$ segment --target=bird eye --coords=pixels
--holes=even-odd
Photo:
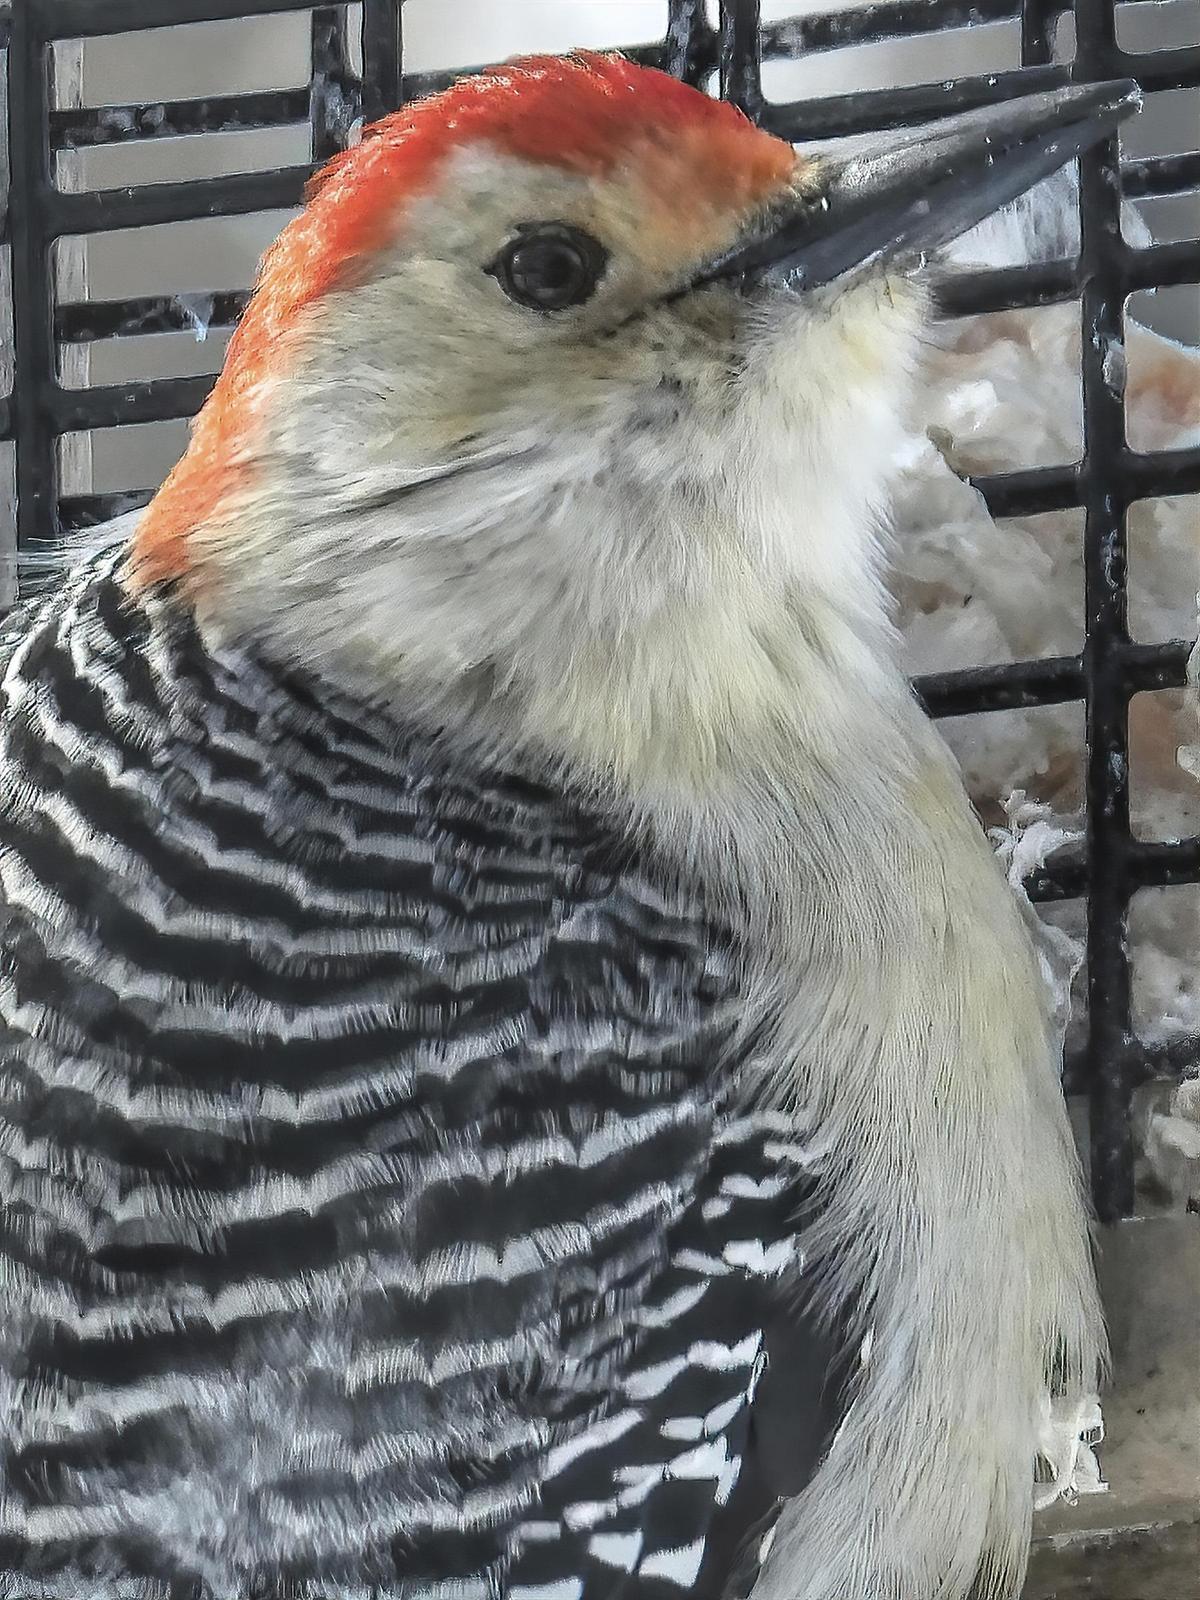
[[[562,223],[523,224],[518,234],[485,270],[497,279],[507,296],[517,304],[543,311],[555,311],[582,304],[591,297],[607,265],[607,251],[596,239],[584,231]]]

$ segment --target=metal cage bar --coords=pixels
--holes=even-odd
[[[1090,1108],[1091,1164],[1101,1221],[1132,1212],[1134,1193],[1133,1147],[1130,1108],[1131,978],[1126,946],[1126,922],[1130,890],[1128,860],[1131,847],[1127,689],[1122,652],[1128,648],[1126,511],[1121,457],[1125,447],[1123,378],[1111,376],[1111,352],[1123,342],[1125,248],[1121,233],[1121,201],[1118,139],[1114,134],[1080,159],[1082,361],[1084,444],[1081,477],[1085,514],[1084,548],[1086,637],[1083,654],[1086,727],[1087,930],[1089,1023],[1086,1064]],[[1099,80],[1121,72],[1113,8],[1102,0],[1076,0],[1076,75]]]
[[[333,6],[313,11],[310,27],[311,70],[307,114],[311,127],[311,153],[314,164],[323,162],[345,147],[351,124],[361,107],[350,73],[345,6]]]
[[[45,224],[44,203],[52,185],[48,128],[49,100],[48,63],[34,8],[23,4],[10,16],[7,54],[9,135],[8,148],[9,184],[7,219],[11,258],[14,379],[7,422],[16,446],[16,527],[18,551],[56,526],[56,429],[51,412],[51,395],[56,386],[51,247],[52,233]]]
[[[202,217],[244,214],[296,204],[313,166],[72,194],[55,187],[53,163],[58,150],[215,131],[308,125],[313,165],[343,149],[354,125],[449,83],[459,72],[404,73],[400,0],[362,0],[362,78],[352,72],[346,4],[303,0],[103,0],[0,0],[0,48],[7,52],[9,183],[6,235],[12,256],[15,376],[12,394],[0,397],[0,437],[16,447],[17,543],[22,549],[145,503],[151,488],[62,497],[57,462],[58,440],[65,431],[191,415],[201,404],[212,378],[175,378],[66,391],[56,377],[56,345],[184,330],[191,313],[169,294],[55,306],[53,254],[58,237]],[[1133,642],[1126,623],[1126,515],[1131,502],[1160,494],[1200,494],[1200,448],[1141,453],[1126,442],[1119,364],[1106,359],[1122,336],[1125,298],[1137,289],[1200,282],[1200,240],[1131,248],[1120,235],[1120,196],[1181,194],[1200,187],[1200,150],[1121,162],[1115,138],[1082,161],[1080,258],[970,273],[947,288],[942,309],[950,316],[1079,300],[1083,322],[1084,452],[1080,461],[974,480],[995,516],[1080,507],[1085,517],[1086,633],[1081,653],[926,676],[916,686],[932,716],[949,717],[1008,708],[1083,702],[1088,725],[1087,834],[1080,846],[1060,851],[1026,882],[1035,900],[1084,899],[1088,905],[1089,1019],[1085,1049],[1067,1062],[1067,1088],[1089,1097],[1093,1188],[1102,1218],[1127,1215],[1134,1201],[1130,1096],[1151,1074],[1180,1074],[1200,1064],[1200,1040],[1149,1046],[1133,1034],[1125,924],[1130,899],[1140,889],[1200,882],[1200,839],[1147,843],[1130,835],[1127,708],[1132,694],[1183,685],[1191,641]],[[1113,0],[885,0],[762,24],[758,0],[723,0],[715,17],[703,0],[668,0],[665,38],[628,53],[729,98],[769,129],[795,141],[885,130],[1071,81],[1134,75],[1146,91],[1200,87],[1200,46],[1131,53],[1116,40]],[[311,53],[307,81],[287,88],[145,105],[61,108],[50,105],[48,52],[54,41],[172,25],[298,12],[309,18]],[[920,37],[990,22],[1020,25],[1020,67],[1006,71],[797,103],[771,102],[762,93],[763,63],[881,40]],[[245,290],[213,294],[210,327],[231,329],[246,303]],[[1073,8],[1077,32],[1073,64],[1055,59],[1061,18]]]
[[[393,0],[362,0],[362,28],[363,68],[362,105],[364,118],[368,123],[399,106],[406,97],[402,76],[402,7]]]

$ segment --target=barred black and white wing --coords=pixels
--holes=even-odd
[[[794,1232],[807,1170],[784,1125],[742,1107],[731,1042],[738,1001],[732,953],[694,906],[660,888],[600,822],[538,784],[454,764],[381,715],[325,697],[246,656],[208,654],[168,597],[135,605],[108,559],[95,560],[2,647],[0,693],[0,1595],[45,1597],[511,1596],[513,1600],[720,1592],[754,1572],[753,1537],[783,1490],[755,1454],[773,1340],[819,1380],[826,1355],[792,1308],[801,1266]],[[820,1449],[812,1413],[793,1459]]]

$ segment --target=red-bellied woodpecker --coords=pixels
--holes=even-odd
[[[386,119],[327,169],[274,247],[187,452],[124,546],[92,558],[4,632],[0,702],[0,1409],[0,1593],[62,1596],[585,1598],[754,1592],[771,1600],[973,1600],[1014,1595],[1025,1560],[1039,1407],[1093,1386],[1103,1346],[1082,1201],[1034,954],[948,755],[895,668],[875,555],[889,457],[925,314],[918,259],[1110,130],[1135,102],[1127,86],[1074,90],[952,119],[918,139],[842,163],[805,159],[727,106],[617,57],[578,56],[502,67]]]

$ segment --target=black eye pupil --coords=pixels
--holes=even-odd
[[[576,250],[571,250],[570,245],[526,245],[524,250],[518,250],[512,261],[512,274],[517,282],[534,292],[557,294],[568,288],[587,272],[587,263]]]
[[[548,298],[556,301],[573,290],[587,274],[587,264],[572,247],[560,243],[542,242],[520,248],[512,255],[511,274],[515,285],[534,298]]]
[[[563,224],[541,224],[527,227],[500,254],[487,270],[496,277],[505,293],[516,303],[539,310],[558,310],[582,304],[592,295],[604,270],[608,254],[596,239],[582,231]]]

